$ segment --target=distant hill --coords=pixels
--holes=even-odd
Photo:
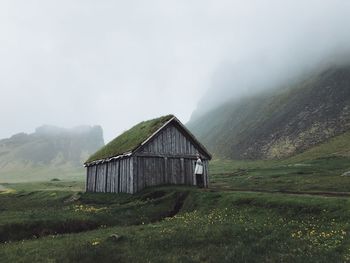
[[[103,132],[101,126],[81,126],[70,129],[65,129],[57,127],[45,125],[37,128],[34,133],[29,134],[21,133],[14,135],[10,138],[0,140],[0,182],[15,181],[25,181],[55,178],[63,179],[70,176],[77,178],[81,177],[84,171],[82,165],[87,158],[98,149],[104,145]]]
[[[236,159],[277,159],[296,155],[323,143],[334,137],[342,134],[350,130],[350,66],[335,66],[325,70],[312,74],[298,82],[284,87],[264,92],[237,100],[231,100],[200,116],[196,113],[187,125],[191,129],[216,157]]]

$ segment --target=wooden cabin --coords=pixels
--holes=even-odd
[[[159,185],[175,184],[178,185],[196,185],[194,171],[196,159],[196,155],[200,154],[204,167],[204,172],[203,177],[204,183],[204,187],[208,187],[208,162],[211,158],[210,154],[205,148],[175,116],[171,115],[167,115],[156,119],[142,122],[117,137],[94,154],[86,161],[85,166],[87,170],[86,191],[91,192],[135,193],[147,187]]]

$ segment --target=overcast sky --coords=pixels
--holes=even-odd
[[[203,0],[149,1],[45,0],[0,0],[0,139],[19,132],[32,132],[38,125],[47,124],[68,127],[84,124],[99,124],[104,128],[106,142],[137,122],[169,113],[176,115],[186,123],[203,95],[210,94],[214,97],[225,97],[227,92],[238,94],[249,86],[232,85],[229,90],[216,87],[215,75],[228,65],[225,75],[242,76],[240,69],[245,68],[245,76],[258,79],[261,74],[250,74],[250,69],[256,73],[262,68],[264,75],[283,69],[283,74],[319,60],[335,51],[346,51],[349,46],[350,1],[346,0],[283,0],[237,1]]]

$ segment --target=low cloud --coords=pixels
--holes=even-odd
[[[68,127],[84,124],[99,124],[103,126],[107,141],[139,121],[173,112],[185,123],[202,97],[211,97],[201,107],[218,104],[224,98],[243,95],[270,86],[274,82],[298,74],[337,54],[347,54],[349,45],[350,3],[346,1],[329,0],[319,1],[194,1],[84,1],[5,0],[0,2],[0,120],[1,124],[0,137],[8,137],[14,133],[23,131],[28,132],[43,124],[49,124]]]

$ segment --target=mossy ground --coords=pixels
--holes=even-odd
[[[211,189],[199,189],[191,187],[180,187],[165,186],[148,189],[135,195],[122,194],[84,193],[84,183],[62,181],[15,184],[2,184],[7,190],[0,194],[0,262],[203,262],[350,262],[350,198],[345,196],[320,196],[277,193],[258,193],[233,191],[229,189],[305,192],[349,192],[349,179],[340,175],[349,168],[349,159],[343,157],[311,160],[255,162],[213,161],[211,167]]]

